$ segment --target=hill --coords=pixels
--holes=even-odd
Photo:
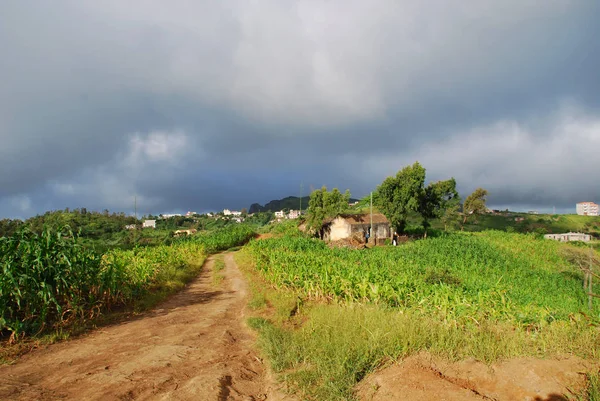
[[[273,212],[283,210],[283,209],[296,210],[300,208],[300,198],[293,196],[289,196],[282,199],[276,200],[272,200],[263,206],[257,203],[252,204],[249,209],[249,213],[266,212],[268,211]],[[302,209],[308,208],[309,196],[306,196],[302,198],[301,206],[302,204]],[[358,200],[351,198],[350,201],[354,202]]]

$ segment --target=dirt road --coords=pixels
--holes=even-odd
[[[139,399],[162,400],[287,400],[268,377],[265,367],[254,349],[252,335],[242,322],[247,292],[245,283],[233,259],[232,254],[225,254],[224,281],[217,287],[212,284],[211,271],[215,260],[209,257],[199,277],[184,290],[154,310],[134,320],[103,328],[77,339],[57,344],[27,354],[14,365],[0,367],[0,399],[35,400],[66,399],[89,400],[130,400]]]

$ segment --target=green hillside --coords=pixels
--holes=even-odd
[[[298,210],[300,207],[300,197],[290,196],[282,199],[277,200],[273,200],[269,202],[263,206],[257,203],[252,204],[249,209],[249,213],[265,212],[267,211],[274,212],[286,209],[291,210]],[[308,207],[309,197],[309,196],[302,197],[302,209],[304,210]],[[354,202],[358,200],[351,198],[350,201]]]

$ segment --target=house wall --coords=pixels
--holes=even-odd
[[[351,224],[345,219],[338,217],[332,221],[325,231],[324,234],[323,239],[327,241],[335,241],[349,238],[353,236],[364,239],[364,235],[368,230],[370,226],[370,223],[358,224]],[[372,236],[379,240],[381,239],[390,238],[391,234],[389,223],[374,223]]]
[[[576,204],[576,211],[578,215],[597,216],[598,216],[599,212],[599,205],[595,203],[591,202],[583,202]]]
[[[326,239],[330,241],[336,241],[341,239],[345,239],[350,237],[352,233],[351,229],[351,225],[344,219],[338,217],[338,218],[334,219],[329,227],[329,231],[326,235]]]
[[[377,223],[379,224],[374,224],[374,228],[375,234],[378,239],[385,238],[390,238],[391,236],[391,232],[390,225],[387,223]]]

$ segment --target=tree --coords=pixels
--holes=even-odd
[[[429,220],[437,218],[441,218],[445,216],[449,209],[455,209],[458,213],[459,196],[456,190],[456,182],[454,178],[451,179],[432,183],[422,190],[419,199],[419,212],[421,215],[425,239],[427,236],[427,231],[430,226]],[[446,218],[450,218],[452,211]],[[446,230],[447,224],[444,225]]]
[[[464,203],[463,208],[463,226],[467,221],[468,215],[475,214],[475,222],[477,222],[476,215],[485,213],[486,209],[486,198],[488,195],[488,191],[482,188],[477,188],[472,194],[467,197]]]
[[[460,213],[459,215],[460,204],[457,202],[456,204],[451,206],[446,209],[440,219],[443,225],[444,223],[444,231],[450,231],[454,230],[458,228],[460,224]]]
[[[320,231],[326,218],[334,217],[347,211],[350,197],[350,193],[347,189],[343,195],[336,187],[329,193],[324,185],[321,189],[315,190],[311,193],[307,213],[307,226],[316,231]]]
[[[425,178],[425,170],[417,161],[411,166],[406,166],[396,174],[396,176],[386,178],[377,189],[376,198],[376,204],[379,209],[388,219],[397,232],[403,233],[406,226],[406,222],[409,212],[418,210],[423,196],[423,190]]]

